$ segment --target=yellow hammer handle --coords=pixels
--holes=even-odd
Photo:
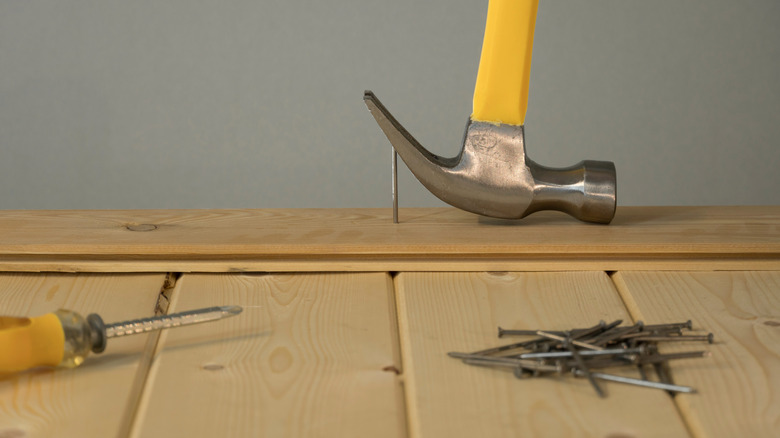
[[[482,50],[474,95],[472,120],[517,125],[523,125],[526,114],[535,23],[539,0],[489,0],[488,11]]]
[[[33,318],[0,317],[0,373],[21,371],[39,366],[57,366],[62,362],[64,353],[65,341],[64,331],[60,320],[54,312]]]

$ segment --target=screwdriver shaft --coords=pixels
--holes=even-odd
[[[111,338],[143,333],[158,330],[213,321],[237,315],[243,310],[240,306],[218,306],[166,315],[125,321],[105,325],[106,338]]]

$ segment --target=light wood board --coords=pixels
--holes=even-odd
[[[492,220],[451,208],[402,209],[401,224],[393,224],[389,209],[164,210],[88,211],[0,211],[0,264],[4,269],[27,270],[127,270],[180,271],[333,270],[410,270],[517,269],[634,269],[647,261],[657,268],[693,259],[695,266],[688,269],[728,269],[745,269],[747,260],[759,269],[780,269],[780,206],[755,207],[621,207],[610,226],[583,223],[557,212],[541,212],[519,221]]]
[[[0,261],[0,272],[183,272],[187,273],[286,272],[458,272],[493,271],[569,271],[674,270],[691,271],[776,270],[780,269],[780,259],[769,257],[756,258],[737,255],[712,258],[663,256],[658,258],[650,257],[618,257],[606,255],[600,258],[590,257],[576,258],[563,255],[559,257],[518,257],[513,259],[484,257],[438,258],[434,256],[417,258],[387,259],[369,257],[352,259],[321,257],[309,259],[286,259],[282,257],[276,260],[262,259],[224,259],[216,256],[211,260],[158,259],[138,260],[131,256],[112,259],[97,257],[93,259],[53,259],[45,257],[35,257],[22,261]]]
[[[693,320],[694,328],[715,334],[715,344],[664,345],[665,352],[707,349],[713,353],[710,359],[683,360],[673,362],[671,369],[673,379],[678,383],[694,386],[699,390],[698,394],[676,396],[676,402],[696,437],[777,437],[780,432],[780,272],[681,273],[661,272],[618,272],[614,278],[633,316],[638,319],[662,323]]]
[[[511,342],[511,339],[497,339],[497,325],[505,328],[561,330],[591,326],[602,320],[624,319],[629,324],[631,319],[607,274],[600,272],[585,273],[401,273],[396,278],[398,310],[410,431],[413,437],[499,437],[638,436],[685,437],[688,433],[670,397],[661,391],[607,383],[603,385],[609,396],[605,399],[599,398],[585,379],[561,378],[517,379],[508,371],[469,366],[446,355],[448,351],[473,351]]]
[[[104,353],[88,357],[84,364],[75,369],[38,369],[20,373],[0,375],[0,437],[114,437],[119,433],[126,416],[135,404],[135,400],[130,400],[137,370],[144,365],[140,361],[148,335],[138,335],[125,338],[110,340]],[[76,311],[85,316],[90,313],[98,313],[108,323],[154,315],[157,298],[165,276],[161,274],[136,275],[66,274],[32,275],[24,274],[0,274],[0,308],[3,314],[14,316],[36,316],[64,308]]]
[[[163,334],[158,345],[159,352],[151,370],[133,434],[137,437],[177,437],[210,436],[240,437],[277,436],[399,437],[405,435],[405,419],[401,383],[395,371],[400,367],[390,278],[388,274],[207,275],[191,274],[180,278],[169,312],[216,305],[244,305],[243,313],[230,319],[168,331]]]

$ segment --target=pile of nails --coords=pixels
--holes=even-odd
[[[515,377],[559,376],[569,373],[574,376],[587,378],[599,396],[606,397],[605,393],[598,381],[609,381],[665,390],[671,394],[696,392],[693,388],[674,384],[669,377],[668,362],[677,359],[708,357],[708,351],[694,351],[665,354],[658,353],[658,343],[665,342],[700,341],[713,342],[713,334],[701,335],[685,335],[682,330],[692,330],[691,320],[681,323],[646,325],[640,321],[630,326],[621,326],[622,319],[609,323],[601,321],[595,326],[564,331],[514,330],[498,329],[499,338],[510,336],[534,337],[532,339],[469,353],[449,352],[449,356],[460,359],[465,363],[471,365],[514,369]],[[636,368],[641,378],[633,378],[600,372],[595,370],[626,366]],[[653,366],[659,381],[648,380],[646,366]]]

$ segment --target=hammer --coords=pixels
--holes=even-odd
[[[398,122],[371,91],[365,91],[364,102],[395,150],[415,176],[431,193],[452,206],[481,215],[507,219],[519,219],[539,210],[559,210],[585,222],[609,223],[614,216],[616,205],[616,170],[613,162],[586,160],[566,168],[550,168],[536,163],[525,154],[524,121],[526,111],[532,47],[538,0],[490,0],[474,99],[474,111],[467,124],[461,151],[457,156],[450,158],[439,157],[426,149]]]

